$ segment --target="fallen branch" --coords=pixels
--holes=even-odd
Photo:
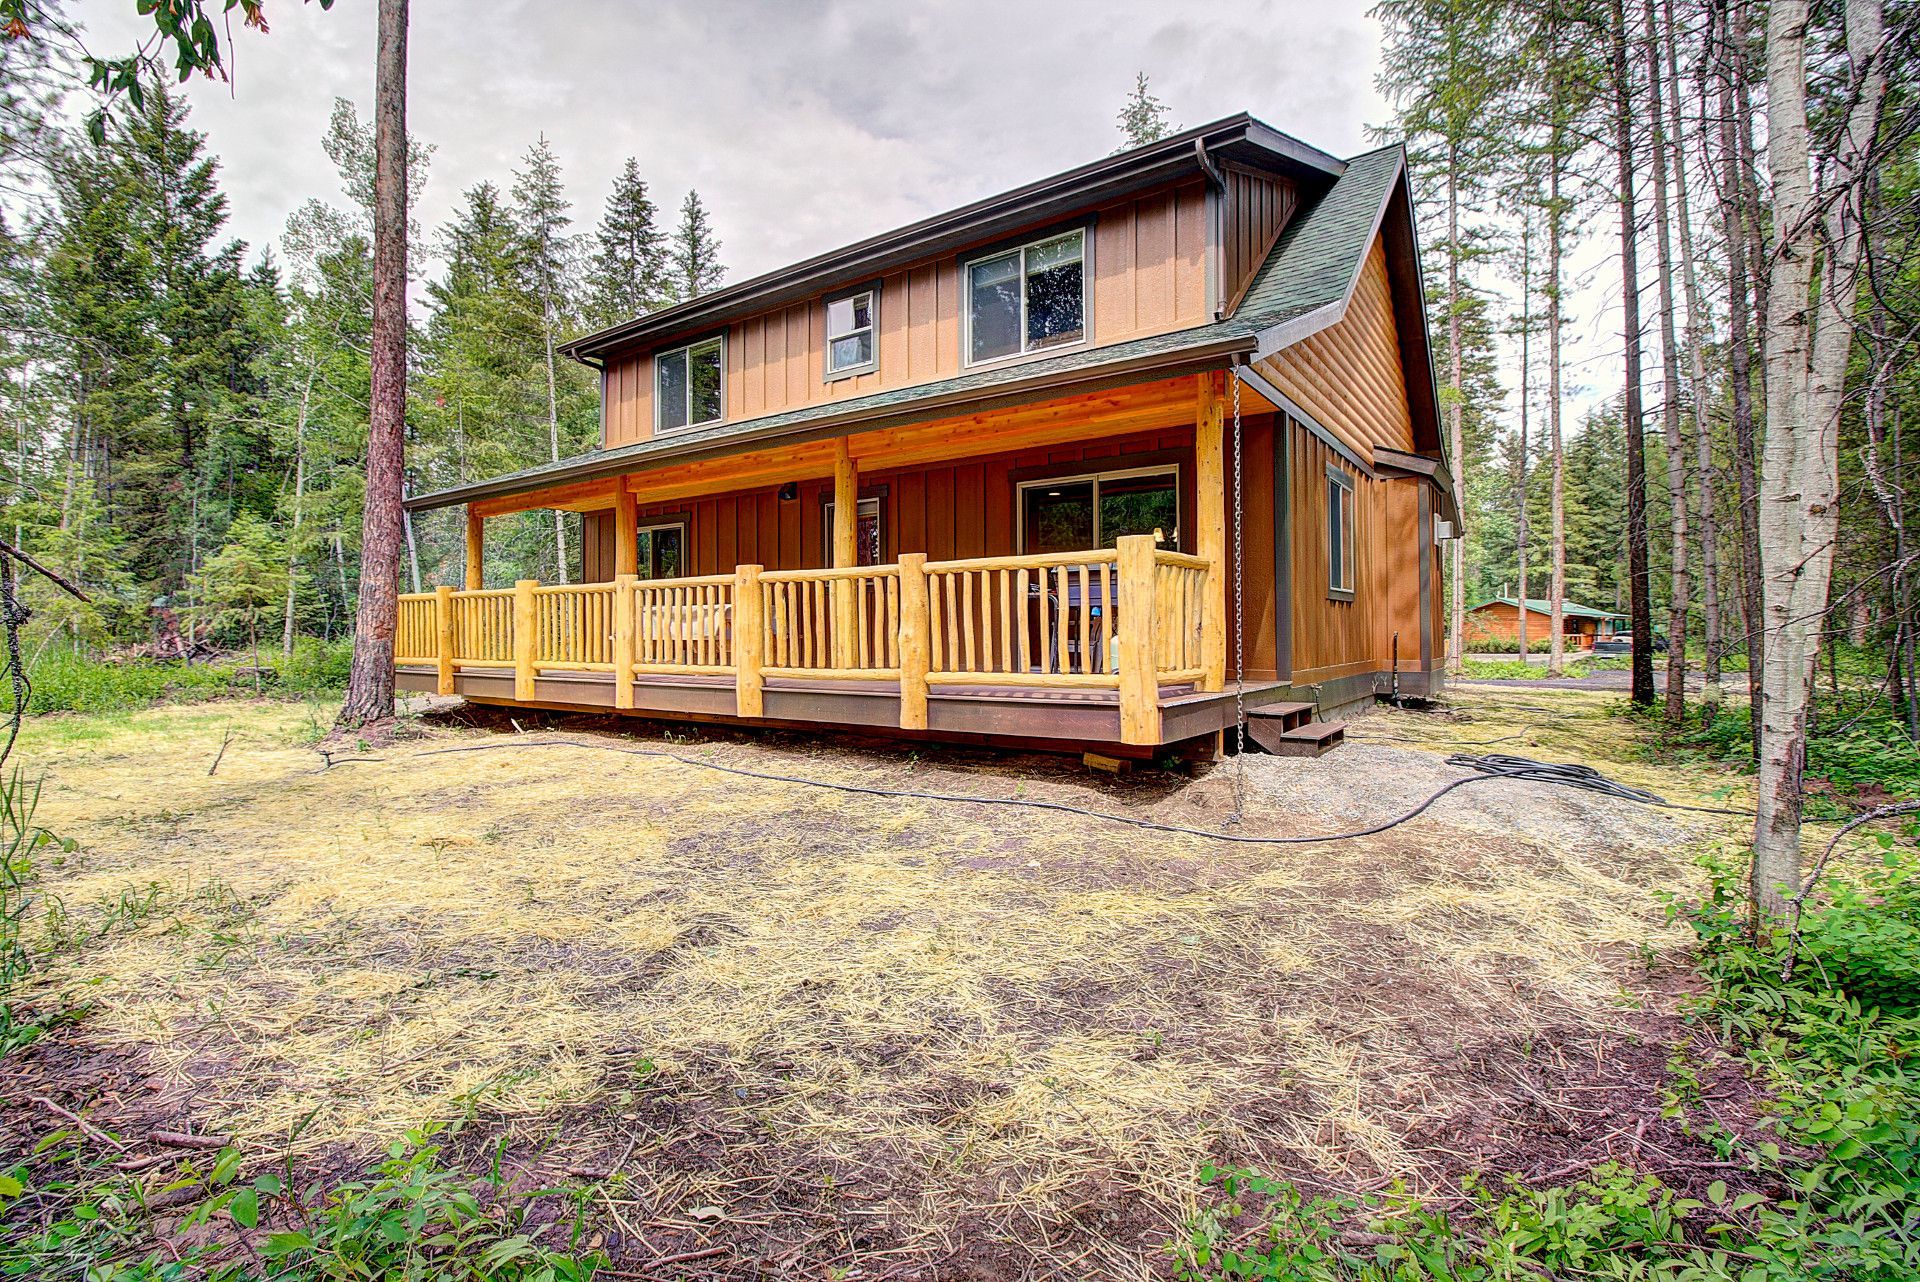
[[[207,1150],[216,1150],[230,1146],[233,1142],[233,1137],[200,1136],[186,1133],[163,1130],[157,1130],[150,1133],[149,1138],[153,1143],[171,1147]]]
[[[220,747],[207,772],[210,777],[214,775],[233,737],[231,729],[227,729]]]
[[[95,1126],[78,1114],[67,1109],[42,1096],[33,1096],[31,1101],[75,1124],[85,1134],[122,1152],[126,1152],[129,1146],[124,1142]]]

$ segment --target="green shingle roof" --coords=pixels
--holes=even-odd
[[[1234,315],[1199,326],[1111,345],[1094,346],[1042,359],[980,370],[929,383],[916,384],[699,429],[677,431],[630,445],[593,451],[470,484],[423,493],[407,499],[408,508],[432,508],[569,481],[619,474],[653,458],[704,450],[893,410],[909,410],[916,402],[941,400],[1069,375],[1097,376],[1099,370],[1219,353],[1252,351],[1260,333],[1346,299],[1403,162],[1403,148],[1391,146],[1353,158],[1330,188],[1298,212],[1275,243]]]

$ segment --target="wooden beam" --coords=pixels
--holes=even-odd
[[[453,589],[448,585],[438,585],[435,590],[435,600],[437,673],[436,692],[441,695],[455,694],[455,672],[454,665],[455,635]]]
[[[618,709],[630,709],[634,706],[633,669],[635,658],[635,586],[638,581],[633,572],[616,573],[613,592],[612,651],[614,690],[614,706]]]
[[[470,511],[478,511],[487,517],[543,508],[555,508],[573,510],[594,510],[612,507],[619,478],[599,478],[518,494],[477,500],[468,506]]]
[[[639,571],[638,562],[637,535],[638,526],[636,497],[624,484],[615,489],[615,576],[637,576]]]
[[[1209,562],[1208,582],[1204,596],[1201,642],[1202,691],[1218,691],[1224,688],[1226,653],[1226,589],[1229,571],[1226,532],[1227,521],[1224,463],[1222,376],[1211,372],[1196,377],[1195,454],[1196,554]]]
[[[763,715],[765,626],[763,589],[758,579],[764,568],[759,565],[743,565],[736,568],[732,608],[733,641],[737,715],[744,718],[757,718]]]
[[[837,438],[834,444],[834,524],[832,534],[833,569],[852,569],[857,563],[858,481],[857,466],[851,455],[846,438]],[[852,579],[836,579],[831,586],[834,621],[832,648],[835,666],[843,669],[853,667],[857,648],[855,584]]]
[[[466,516],[466,546],[465,589],[470,590],[481,590],[484,586],[484,516],[470,504]]]
[[[1157,744],[1160,739],[1160,715],[1155,665],[1157,630],[1156,605],[1155,540],[1152,535],[1128,535],[1117,539],[1119,582],[1118,676],[1122,742],[1132,744]]]
[[[513,646],[516,700],[525,702],[534,700],[537,650],[537,616],[534,589],[539,586],[538,580],[516,580],[514,585]]]
[[[899,558],[899,651],[900,725],[903,729],[924,730],[928,727],[928,682],[931,626],[925,553],[903,553]]]

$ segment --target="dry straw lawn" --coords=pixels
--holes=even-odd
[[[1537,785],[1483,784],[1456,793],[1422,819],[1375,838],[1314,847],[1236,846],[1035,812],[877,798],[745,780],[671,762],[567,746],[511,745],[501,733],[433,722],[371,759],[320,769],[305,708],[224,704],[34,726],[26,753],[48,773],[40,818],[81,847],[43,870],[59,909],[39,924],[71,943],[41,979],[41,994],[91,1006],[77,1036],[138,1066],[155,1098],[202,1126],[322,1162],[372,1150],[423,1118],[475,1117],[544,1173],[622,1171],[602,1195],[619,1233],[657,1252],[719,1241],[743,1262],[891,1258],[945,1275],[1144,1276],[1190,1202],[1203,1160],[1245,1161],[1341,1187],[1443,1187],[1485,1146],[1512,1143],[1484,1115],[1484,1064],[1544,1047],[1588,1057],[1631,1035],[1642,943],[1673,943],[1651,891],[1690,882],[1689,858],[1714,823]],[[1622,780],[1699,800],[1724,779],[1628,759],[1602,696],[1534,690],[1460,697],[1467,716],[1384,712],[1357,725],[1349,746],[1319,761],[1249,760],[1245,833],[1312,833],[1357,826],[1410,804],[1455,773],[1435,753],[1466,745],[1602,764]],[[685,754],[824,779],[1052,799],[1210,826],[1224,821],[1232,766],[1199,780],[1105,781],[1055,760],[710,736],[677,746]],[[567,727],[539,737],[632,743]],[[483,742],[506,750],[433,752]]]

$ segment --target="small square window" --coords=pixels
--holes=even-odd
[[[723,362],[723,341],[717,337],[656,354],[656,431],[668,431],[718,422],[723,416],[722,380]]]
[[[876,367],[874,312],[874,292],[867,291],[829,301],[826,306],[827,373],[830,378],[868,371]]]

